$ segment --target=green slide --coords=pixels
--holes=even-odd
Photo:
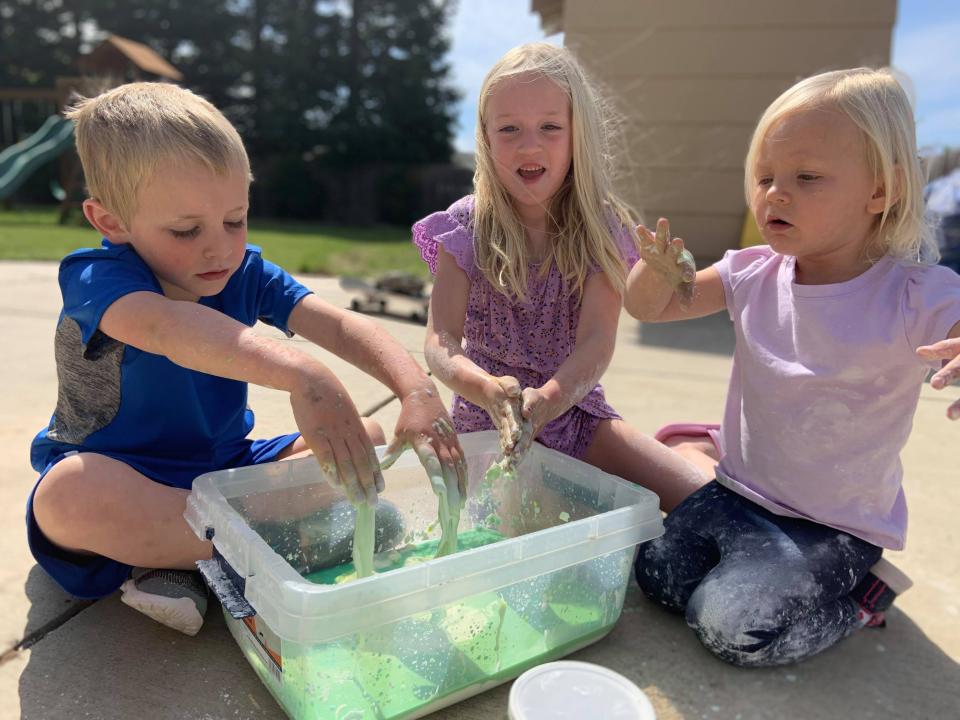
[[[55,158],[73,145],[73,123],[58,115],[52,115],[44,123],[41,128],[25,140],[7,148],[0,154],[0,200],[4,200],[13,194],[32,173],[49,161]]]

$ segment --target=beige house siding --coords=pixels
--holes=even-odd
[[[566,46],[572,49],[612,99],[625,120],[625,160],[619,188],[649,223],[661,215],[669,218],[675,234],[685,238],[693,251],[703,260],[716,258],[739,242],[745,209],[742,187],[743,160],[754,125],[767,104],[799,78],[824,70],[861,65],[881,66],[889,63],[892,28],[896,17],[896,0],[531,0],[547,32],[564,31]]]

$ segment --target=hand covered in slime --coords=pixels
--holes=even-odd
[[[485,479],[488,483],[493,482],[502,478],[508,481],[516,481],[516,467],[523,461],[534,439],[549,420],[547,407],[545,399],[538,389],[532,388],[525,388],[515,403],[516,413],[519,418],[519,433],[512,449],[508,452],[504,450],[500,460],[492,464],[485,474]]]
[[[521,436],[522,428],[521,401],[521,389],[518,380],[511,376],[505,376],[499,377],[489,376],[484,388],[482,405],[490,417],[498,432],[501,449],[504,455],[510,455]]]
[[[694,256],[684,247],[683,241],[679,238],[670,239],[669,223],[665,218],[659,218],[655,235],[642,225],[637,226],[640,242],[640,253],[642,260],[662,277],[675,290],[682,306],[689,306],[693,297],[696,268]]]
[[[438,516],[441,528],[441,538],[437,556],[443,556],[456,552],[457,534],[460,512],[466,497],[467,466],[450,418],[438,397],[435,388],[431,387],[411,392],[404,400],[392,443],[388,447],[380,467],[387,470],[406,449],[412,448],[426,471],[433,490],[439,500]]]
[[[372,444],[364,429],[355,407],[343,387],[335,377],[325,371],[306,378],[303,384],[291,392],[290,400],[295,420],[304,441],[312,452],[326,479],[332,486],[342,488],[348,499],[354,504],[376,505],[378,492],[383,490],[383,480]]]
[[[956,381],[960,376],[960,338],[949,338],[930,345],[918,347],[915,353],[924,360],[950,360],[930,378],[930,386],[937,390],[941,390]],[[960,400],[957,400],[947,408],[947,417],[952,420],[960,419]]]

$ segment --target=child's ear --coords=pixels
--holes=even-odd
[[[869,213],[879,215],[883,213],[886,208],[891,208],[902,198],[903,176],[903,172],[901,166],[895,166],[893,178],[893,190],[888,197],[885,186],[882,182],[878,184],[873,195],[868,202],[867,209]]]
[[[120,244],[129,242],[129,234],[122,220],[115,214],[106,208],[97,199],[89,198],[83,202],[83,211],[86,218],[95,229],[114,244]]]

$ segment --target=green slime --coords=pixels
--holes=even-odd
[[[381,573],[426,561],[437,556],[442,539],[406,546],[382,553],[371,561],[372,570]],[[316,584],[332,585],[347,582],[361,576],[356,568],[356,553],[353,563],[347,563],[304,575],[304,579]],[[460,534],[456,543],[460,550],[472,549],[495,543],[505,538],[502,534],[494,530],[483,528],[477,528]]]
[[[360,578],[371,576],[374,572],[375,522],[375,507],[364,502],[354,505],[356,511],[355,520],[354,539],[352,551],[353,565],[356,571],[355,577]]]
[[[436,550],[435,558],[457,553],[457,538],[462,500],[456,478],[452,478],[449,484],[444,476],[439,462],[434,462],[426,469],[433,491],[438,496],[438,521],[441,531],[441,538]],[[374,573],[375,521],[375,508],[366,502],[354,503],[356,514],[352,555],[355,571],[346,580],[368,577]],[[381,468],[389,467],[397,457],[385,457],[381,464]]]
[[[486,472],[484,478],[486,483],[491,484],[499,481],[508,482],[516,482],[516,469],[505,455],[500,460],[492,464]]]
[[[455,480],[448,485],[440,475],[439,479],[431,475],[431,481],[434,492],[438,497],[438,518],[441,530],[441,538],[437,548],[436,557],[440,557],[456,553],[458,540],[457,533],[460,518],[461,500],[458,486]]]
[[[246,657],[292,718],[317,718],[401,720],[452,694],[508,680],[534,665],[561,657],[604,636],[618,619],[630,570],[633,547],[585,563],[477,595],[314,646],[284,641],[282,682],[249,650]],[[378,555],[378,571],[402,566],[417,559],[428,560],[437,549],[437,539]],[[463,549],[494,543],[503,536],[489,529],[477,529],[460,534],[458,545]],[[330,584],[351,571],[348,564],[305,576],[310,581]]]

